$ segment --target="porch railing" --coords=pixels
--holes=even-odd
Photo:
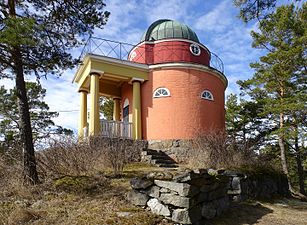
[[[132,123],[120,121],[112,121],[104,120],[105,119],[101,120],[100,121],[101,132],[102,136],[111,137],[118,137],[132,139]]]
[[[128,60],[129,54],[130,52],[136,45],[104,39],[96,37],[90,37],[87,41],[81,53],[80,57],[81,61],[85,55],[89,53],[94,54],[105,56],[118,59],[125,61]],[[224,66],[222,60],[214,53],[210,51],[210,67],[223,73],[224,73]],[[145,49],[138,51],[137,58],[143,59],[143,62],[146,58],[145,53]],[[176,53],[172,47],[165,46],[164,49],[169,51],[171,55]],[[154,57],[157,58],[161,57],[158,51]]]

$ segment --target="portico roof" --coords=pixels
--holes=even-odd
[[[149,66],[145,64],[141,64],[124,60],[121,60],[104,56],[92,54],[87,54],[84,58],[82,63],[79,67],[74,77],[72,82],[76,82],[78,85],[78,89],[89,90],[89,84],[90,86],[89,78],[90,74],[94,73],[100,75],[101,90],[101,95],[105,91],[110,92],[106,95],[112,95],[116,96],[119,94],[116,90],[125,82],[129,82],[134,79],[143,80],[148,80],[148,76]]]

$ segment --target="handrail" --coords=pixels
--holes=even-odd
[[[136,45],[130,44],[128,43],[115,41],[97,37],[89,37],[85,44],[83,49],[82,49],[80,57],[79,56],[80,61],[84,58],[86,54],[95,54],[109,57],[119,59],[125,61],[129,61],[128,57],[132,49],[136,47]],[[222,73],[224,73],[224,66],[222,61],[215,53],[211,52],[210,53],[210,67]],[[139,59],[143,59],[144,63],[145,61],[145,51],[139,51],[138,54]],[[138,46],[138,48],[142,49],[142,46]]]
[[[111,121],[103,119],[101,120],[100,121],[100,128],[101,134],[102,136],[111,137],[119,137],[123,138],[132,139],[132,123],[128,122],[120,121]]]

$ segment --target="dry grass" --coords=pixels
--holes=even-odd
[[[104,156],[105,152],[112,150],[111,155],[116,153],[116,143],[106,151],[98,152],[102,149],[94,149],[92,145],[83,144],[78,146],[74,143],[65,143],[56,144],[49,150],[39,154],[39,166],[41,179],[44,183],[30,187],[26,187],[22,185],[21,173],[22,169],[20,160],[10,158],[0,157],[0,224],[33,224],[37,225],[46,224],[91,224],[156,225],[160,224],[168,225],[173,224],[147,211],[132,205],[125,200],[125,196],[130,187],[129,182],[130,178],[143,175],[152,171],[160,171],[164,169],[141,163],[130,163],[136,156],[139,150],[131,151],[131,147],[126,149],[122,148],[119,152],[124,153],[124,157],[117,158],[120,162],[118,167]],[[301,224],[307,218],[305,205],[298,206],[287,201],[286,206],[274,203],[248,204],[243,204],[235,207],[222,218],[208,222],[214,224],[295,224]],[[287,213],[291,216],[291,220],[287,217]],[[114,175],[115,168],[117,171]]]
[[[31,224],[36,225],[47,224],[61,224],[65,225],[76,224],[143,225],[157,225],[159,224],[170,225],[174,223],[168,222],[161,217],[156,216],[147,211],[132,205],[125,200],[125,194],[130,188],[129,181],[132,176],[141,176],[150,171],[163,169],[146,165],[141,163],[133,163],[125,166],[121,176],[113,176],[112,171],[105,171],[101,175],[89,176],[66,176],[52,180],[27,190],[24,189],[25,193],[22,195],[15,192],[8,195],[0,194],[0,224]],[[278,224],[289,224],[304,225],[307,218],[307,204],[285,199],[281,201],[268,203],[254,203],[256,202],[238,204],[231,208],[223,217],[210,221],[205,224],[226,225],[261,224],[265,225]]]
[[[57,177],[67,175],[76,176],[93,174],[110,169],[111,169],[116,176],[121,173],[125,165],[139,159],[141,150],[144,146],[143,142],[117,138],[111,138],[113,139],[97,136],[92,138],[87,142],[78,142],[75,140],[67,140],[57,141],[52,144],[51,147],[43,151],[38,152],[37,155],[38,166],[39,172],[42,178],[49,177]]]
[[[0,195],[0,224],[70,224],[119,224],[132,225],[137,224],[141,225],[162,224],[170,224],[172,223],[163,222],[163,218],[152,214],[145,210],[135,207],[125,200],[125,195],[130,188],[129,181],[132,176],[141,176],[148,171],[154,168],[145,164],[138,163],[127,165],[121,176],[115,176],[109,171],[104,172],[103,175],[87,176],[64,176],[34,187],[26,191],[32,195],[17,195],[15,192],[8,196]]]
[[[222,168],[227,169],[234,169],[243,168],[247,169],[260,168],[272,169],[275,170],[267,159],[263,157],[260,160],[260,156],[256,155],[248,146],[244,146],[240,145],[229,138],[225,132],[221,131],[214,131],[198,137],[197,139],[191,141],[192,148],[190,152],[188,166],[192,168],[211,168],[218,169]]]

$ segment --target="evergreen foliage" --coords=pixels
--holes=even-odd
[[[264,121],[271,121],[272,124],[276,124],[278,129],[271,133],[271,138],[275,138],[278,143],[280,150],[280,157],[283,170],[290,180],[288,168],[287,156],[291,155],[295,157],[297,164],[297,172],[300,182],[300,189],[301,193],[305,193],[304,188],[304,174],[302,164],[302,157],[306,157],[306,123],[307,81],[306,71],[307,61],[307,45],[307,5],[305,2],[301,8],[296,8],[292,5],[278,7],[275,13],[271,14],[259,23],[259,32],[252,32],[253,42],[253,47],[265,50],[267,53],[261,57],[259,61],[251,64],[251,67],[255,69],[255,73],[252,78],[247,80],[238,82],[244,92],[248,94],[254,102],[261,104],[264,110],[257,114],[265,119]]]
[[[103,113],[104,117],[108,120],[113,120],[113,112],[114,104],[113,99],[108,98],[106,97],[102,97],[100,103],[100,111]]]
[[[37,146],[44,145],[44,140],[49,138],[50,135],[61,134],[72,135],[72,130],[67,129],[60,126],[56,126],[52,119],[57,117],[59,113],[55,112],[49,111],[49,106],[43,101],[46,94],[46,90],[39,84],[32,82],[26,82],[27,95],[29,99],[29,107],[31,120],[31,124],[34,144]],[[20,145],[19,126],[19,119],[17,99],[16,93],[16,89],[6,90],[3,85],[0,88],[0,100],[3,104],[0,105],[0,114],[1,118],[0,123],[0,136],[3,140],[0,140],[0,148],[8,152],[13,149]]]
[[[233,4],[238,8],[240,9],[239,17],[245,22],[248,22],[254,19],[256,19],[260,20],[265,19],[272,13],[273,13],[275,8],[276,8],[277,0],[233,0]],[[289,0],[287,1],[298,2],[302,0],[300,0]]]
[[[28,1],[22,0],[9,0],[0,2],[0,78],[10,77],[16,80],[16,92],[18,100],[19,122],[20,135],[24,154],[24,172],[25,183],[35,184],[39,182],[36,167],[36,163],[33,143],[28,100],[24,76],[35,74],[38,79],[49,74],[55,74],[59,75],[62,71],[68,68],[72,68],[78,61],[72,57],[70,50],[82,44],[82,39],[93,33],[94,27],[102,28],[105,24],[110,13],[104,10],[105,5],[103,0],[74,0],[70,1],[62,0],[32,0]]]

